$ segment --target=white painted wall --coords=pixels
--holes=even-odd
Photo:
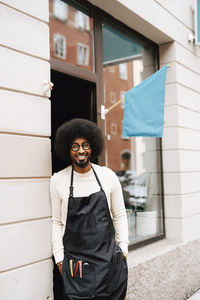
[[[36,300],[43,300],[52,295],[51,229],[51,212],[49,194],[49,178],[51,174],[51,150],[49,137],[51,133],[50,114],[50,102],[47,96],[43,96],[43,80],[49,80],[50,76],[49,51],[48,0],[38,0],[34,1],[26,0],[20,1],[10,0],[0,2],[0,63],[1,67],[0,78],[0,187],[0,238],[1,242],[0,253],[0,298],[6,300],[25,300],[29,299]]]

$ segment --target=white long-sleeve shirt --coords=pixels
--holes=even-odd
[[[68,208],[69,187],[70,185],[71,171],[72,167],[70,166],[51,176],[50,189],[52,208],[52,240],[53,254],[57,263],[63,260],[64,256],[64,250],[63,241],[62,241],[65,230]],[[115,238],[124,253],[128,253],[128,228],[125,207],[120,183],[115,173],[110,169],[92,163],[92,165],[100,181],[107,198],[108,205],[111,213],[116,234]],[[74,197],[80,197],[87,196],[100,190],[100,188],[92,169],[84,174],[74,171],[73,187],[74,185]]]

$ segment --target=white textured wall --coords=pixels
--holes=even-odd
[[[194,52],[186,48],[186,45],[182,45],[175,41],[172,45],[163,45],[160,49],[162,63],[173,62],[173,66],[168,73],[166,93],[166,104],[165,115],[166,121],[163,142],[163,150],[165,178],[165,193],[166,219],[167,237],[179,239],[186,241],[191,239],[200,238],[200,204],[199,200],[200,192],[200,138],[200,90],[199,86],[200,78],[200,57]]]
[[[49,178],[51,174],[50,121],[50,102],[47,96],[43,96],[43,80],[49,80],[50,76],[49,53],[48,0],[24,0],[20,1],[14,0],[7,0],[0,3],[0,63],[1,67],[0,78],[0,196],[0,238],[1,242],[0,253],[0,299],[7,300],[22,299],[43,300],[52,295],[52,272],[51,249],[51,223],[50,219],[51,213],[49,195]]]
[[[166,121],[163,140],[165,181],[165,200],[167,237],[184,241],[188,241],[194,239],[200,239],[200,184],[200,103],[200,48],[176,35],[175,42],[171,44],[161,45],[160,52],[161,64],[172,62],[173,66],[168,72],[166,92],[166,104],[165,115]],[[194,29],[192,15],[190,8],[191,1],[161,1],[156,1],[169,11],[174,19],[176,18],[179,25],[185,28],[185,31]]]

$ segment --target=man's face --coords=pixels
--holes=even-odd
[[[90,162],[92,151],[88,142],[85,138],[76,138],[72,143],[70,149],[70,157],[73,164],[82,169],[86,168]]]

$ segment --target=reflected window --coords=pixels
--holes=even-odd
[[[64,2],[60,0],[54,0],[53,3],[53,16],[59,20],[62,21],[66,21],[67,19],[67,15],[68,11],[67,8],[67,4]]]
[[[78,42],[77,49],[77,64],[80,65],[84,66],[88,66],[89,62],[89,47],[86,45],[79,43]]]
[[[127,64],[125,63],[119,65],[120,78],[124,80],[127,80],[128,79]]]
[[[55,57],[62,59],[66,59],[66,37],[60,34],[56,33],[55,33],[53,37],[53,43],[54,53]]]
[[[116,104],[116,93],[114,92],[110,92],[110,103],[114,104],[115,102]]]
[[[129,228],[129,240],[130,244],[145,240],[154,237],[163,233],[162,204],[160,148],[159,138],[137,137],[123,138],[122,133],[125,94],[131,89],[142,81],[156,71],[155,65],[156,51],[152,44],[134,36],[127,35],[119,29],[105,22],[103,23],[103,48],[104,70],[104,78],[105,108],[111,107],[111,92],[116,94],[116,101],[121,100],[121,102],[106,114],[106,135],[110,137],[106,141],[106,162],[107,166],[115,171],[122,186]],[[111,72],[115,68],[116,72]],[[116,120],[115,124],[112,120]]]
[[[111,73],[115,73],[115,66],[111,66],[110,65],[109,70]]]
[[[120,91],[120,94],[121,104],[120,104],[122,109],[124,109],[125,97],[126,91]]]
[[[117,124],[115,123],[111,123],[111,130],[110,130],[112,135],[116,135],[117,133]]]
[[[82,30],[86,30],[89,31],[90,29],[89,17],[81,12],[79,11],[77,11],[75,15],[75,27]]]

